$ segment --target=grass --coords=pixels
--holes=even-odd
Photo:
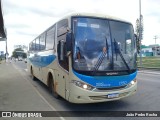
[[[155,57],[151,56],[153,57],[142,57],[142,67],[153,68],[151,67],[156,68],[160,68],[160,57]],[[140,66],[140,58],[138,58],[138,66]]]

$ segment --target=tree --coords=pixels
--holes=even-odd
[[[139,19],[137,19],[136,22],[135,32],[137,36],[137,40],[136,38],[137,42],[136,40],[137,46],[137,51],[139,55],[140,51],[140,45],[139,32]]]
[[[143,17],[141,14],[141,22],[138,18],[136,21],[135,34],[136,32],[137,38],[137,49],[139,55],[140,52],[140,48],[141,42],[143,38],[143,33],[144,29],[143,24]]]
[[[22,51],[22,48],[19,48],[15,49],[12,53],[12,57],[17,58],[18,58],[19,54],[16,52],[21,52],[23,57],[24,51],[23,49]]]

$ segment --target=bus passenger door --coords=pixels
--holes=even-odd
[[[68,76],[69,67],[68,62],[68,58],[66,58],[66,50],[65,46],[66,42],[65,44],[66,40],[66,35],[68,31],[68,19],[63,19],[57,23],[57,50],[58,60],[58,64],[59,64],[57,68],[58,72],[57,70],[58,74],[57,72],[58,85],[56,86],[58,86],[57,90],[60,95],[67,99],[66,96],[66,81],[69,79],[67,78]]]
[[[65,56],[63,60],[61,57],[64,56],[65,52],[64,48],[61,48],[65,46],[62,45],[64,41],[62,40],[64,39],[60,40],[57,47],[58,59],[58,65],[59,63],[58,67],[58,71],[56,71],[56,78],[58,83],[57,88],[57,92],[62,96],[67,99],[69,98],[66,98],[66,92],[67,90],[66,85],[68,78],[69,74],[68,70],[69,71],[68,57]],[[64,54],[62,56],[62,50]]]

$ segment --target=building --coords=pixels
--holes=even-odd
[[[0,1],[0,41],[6,41],[7,35],[7,31],[4,25],[3,14],[2,10],[3,12],[2,8],[2,4],[1,0]]]
[[[144,57],[149,56],[153,56],[153,51],[151,47],[146,47],[148,48],[142,48],[142,56]]]
[[[142,55],[143,57],[150,56],[159,56],[160,54],[160,45],[156,44],[155,45],[151,45],[147,46],[143,45],[142,48]]]
[[[160,45],[158,44],[152,44],[154,45],[149,45],[150,48],[151,46],[154,56],[159,56],[160,54]]]

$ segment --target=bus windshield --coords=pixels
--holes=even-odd
[[[93,71],[95,70],[100,72],[101,71],[116,71],[131,70],[136,69],[136,44],[135,44],[133,28],[131,24],[117,21],[104,19],[96,18],[78,17],[80,18],[73,18],[73,27],[74,39],[73,66],[75,70],[80,71]]]

